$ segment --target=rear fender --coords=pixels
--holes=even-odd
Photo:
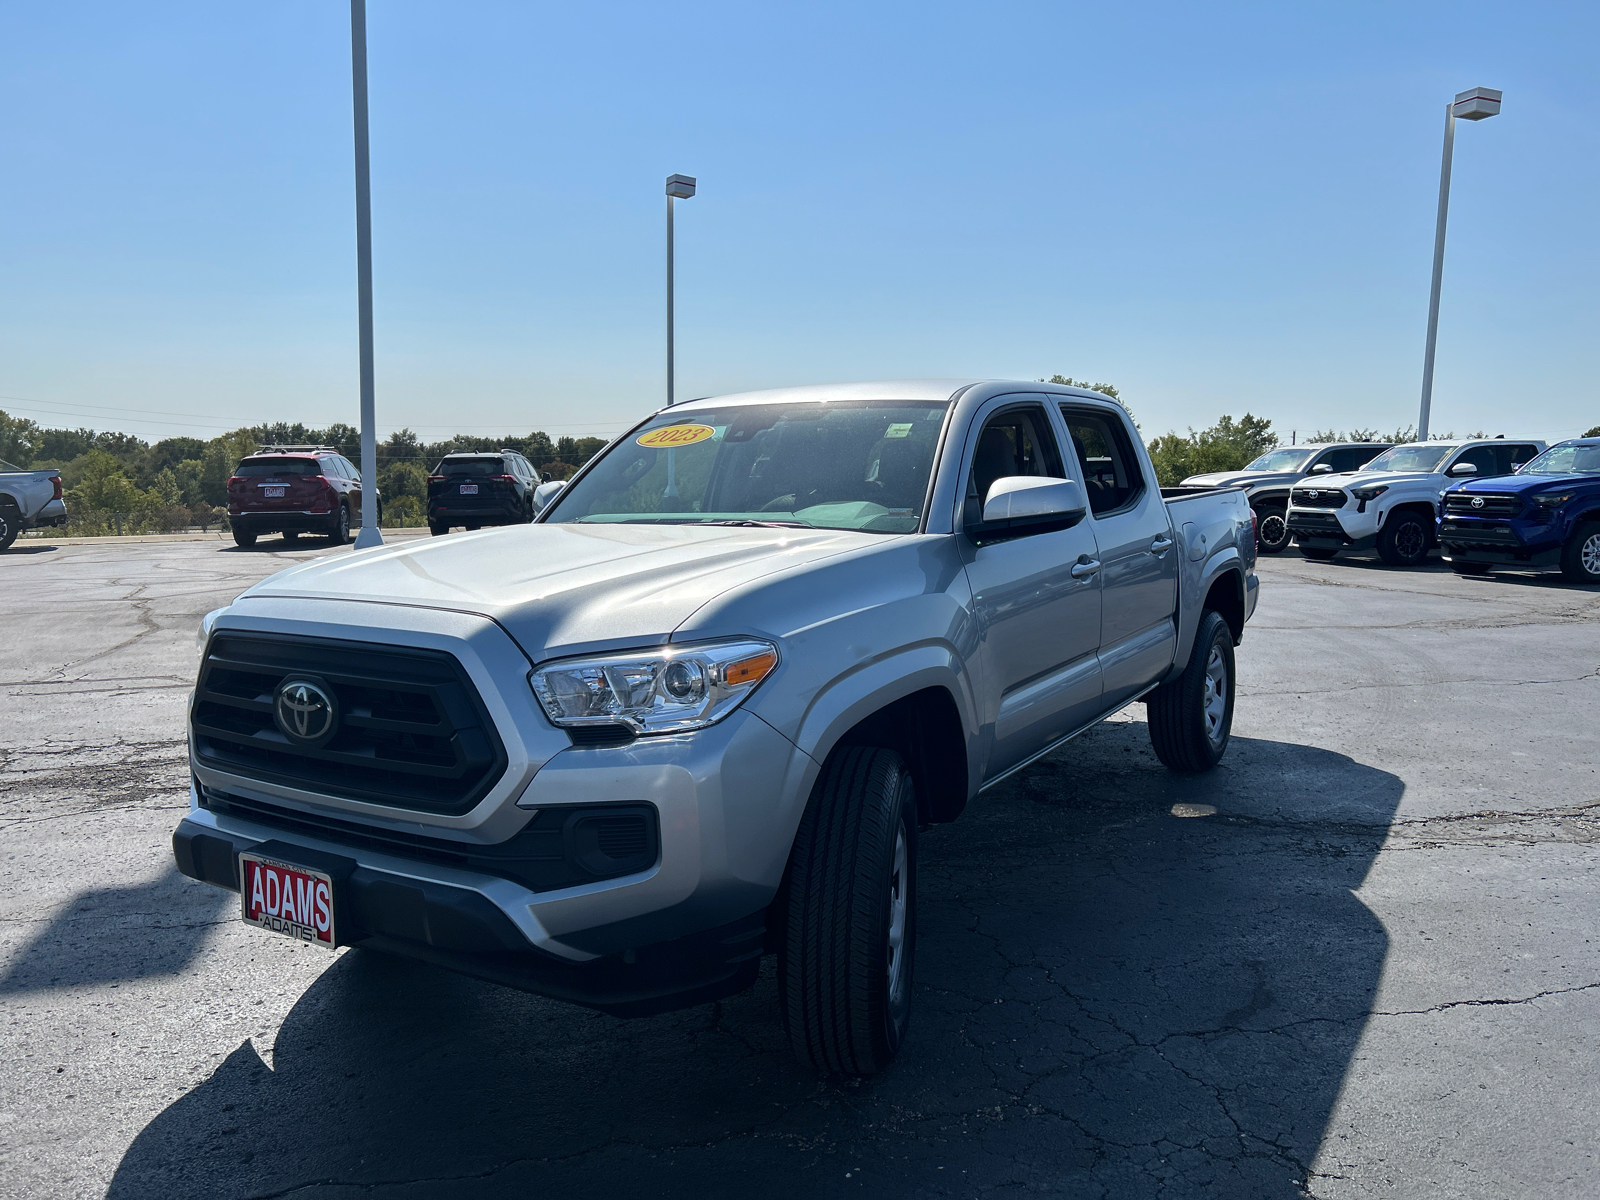
[[[1180,602],[1174,663],[1162,682],[1170,681],[1181,675],[1189,660],[1199,625],[1213,590],[1222,585],[1220,596],[1226,598],[1226,604],[1213,604],[1228,619],[1237,643],[1242,637],[1244,619],[1248,614],[1243,557],[1237,547],[1230,545],[1216,552],[1211,558],[1199,563],[1186,562],[1181,565]]]

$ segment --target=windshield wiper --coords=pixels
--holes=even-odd
[[[710,526],[790,528],[815,528],[807,523],[749,519],[718,519],[698,522],[698,524]]]

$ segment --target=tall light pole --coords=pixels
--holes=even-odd
[[[1435,359],[1435,353],[1453,152],[1454,128],[1456,119],[1476,121],[1497,115],[1501,108],[1502,92],[1495,89],[1477,88],[1457,94],[1446,108],[1441,174],[1421,402],[1417,436],[1420,441],[1428,438]]]
[[[666,182],[667,212],[666,225],[667,245],[667,405],[672,406],[675,401],[674,317],[674,200],[680,198],[685,199],[692,198],[696,192],[696,181],[694,177],[678,174],[668,175]]]
[[[359,550],[384,544],[377,522],[377,491],[372,304],[370,186],[367,85],[365,0],[351,0],[352,73],[355,153],[361,446],[361,528],[354,545]]]

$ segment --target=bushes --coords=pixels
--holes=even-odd
[[[1197,432],[1191,428],[1187,436],[1172,432],[1150,441],[1148,449],[1161,486],[1174,486],[1190,475],[1238,470],[1278,444],[1278,437],[1271,431],[1271,420],[1255,417],[1248,412],[1236,422],[1230,415],[1223,415],[1214,426]]]

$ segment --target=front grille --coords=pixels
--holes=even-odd
[[[478,845],[383,829],[343,819],[296,810],[201,785],[197,789],[201,807],[218,814],[235,816],[283,833],[463,869],[510,880],[534,891],[549,891],[639,872],[654,865],[659,855],[659,823],[654,807],[646,804],[616,804],[542,808],[519,833],[502,843]]]
[[[1480,545],[1492,548],[1511,548],[1520,547],[1522,542],[1508,525],[1465,524],[1447,517],[1440,529],[1439,536],[1442,542],[1454,545]]]
[[[1298,507],[1333,509],[1342,508],[1346,502],[1346,492],[1336,488],[1311,488],[1307,489],[1294,489],[1292,493],[1292,504]]]
[[[1523,507],[1522,497],[1514,495],[1451,492],[1445,495],[1443,505],[1446,513],[1463,516],[1502,517],[1519,514]]]
[[[464,814],[486,794],[507,767],[504,748],[471,680],[456,658],[443,652],[320,639],[224,632],[214,635],[199,674],[191,720],[198,762],[229,773],[349,799],[440,814]],[[273,709],[278,687],[289,678],[310,676],[333,691],[340,712],[335,732],[320,746],[293,742],[276,724]]]

